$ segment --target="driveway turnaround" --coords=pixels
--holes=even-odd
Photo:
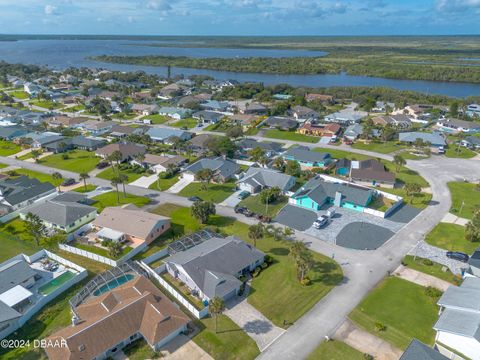
[[[432,261],[448,267],[453,274],[457,275],[461,275],[463,270],[468,268],[468,264],[452,259],[448,258],[446,255],[447,250],[442,249],[431,245],[422,240],[408,253],[410,255],[428,259]]]
[[[313,223],[318,217],[315,212],[292,205],[286,205],[279,213],[274,220],[286,226],[297,230],[304,231],[311,227]]]
[[[352,249],[361,250],[375,250],[381,246],[392,237],[395,233],[388,229],[377,225],[365,222],[354,222],[344,227],[337,236],[336,243],[337,245]]]

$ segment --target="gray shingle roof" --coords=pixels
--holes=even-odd
[[[231,177],[240,170],[240,166],[236,163],[232,161],[227,159],[223,159],[221,156],[217,158],[207,158],[201,159],[189,166],[185,170],[186,172],[190,172],[194,174],[203,169],[210,169],[223,177],[227,179]]]
[[[74,197],[70,198],[61,195],[43,203],[33,205],[22,210],[21,213],[25,214],[30,213],[37,215],[41,220],[60,226],[66,227],[73,224],[74,222],[91,213],[97,210],[95,207],[89,206],[75,201]]]
[[[54,186],[48,182],[42,183],[39,180],[25,176],[21,176],[19,177],[0,180],[0,190],[8,203],[13,206],[34,198],[40,195],[48,193],[56,189]]]
[[[408,347],[399,360],[447,360],[448,358],[432,348],[424,344],[417,339],[413,339]]]
[[[189,276],[202,291],[206,295],[210,298],[225,295],[240,285],[240,281],[235,278],[236,274],[251,264],[259,260],[263,260],[265,254],[259,250],[239,239],[235,237],[231,236],[226,238],[214,237],[200,244],[182,252],[177,253],[169,257],[166,261],[170,264],[182,266]]]
[[[247,138],[242,140],[238,143],[239,148],[246,150],[254,149],[256,148],[260,148],[265,151],[269,151],[280,152],[282,151],[282,144],[273,142],[259,142],[256,140]]]
[[[292,118],[280,117],[272,116],[265,120],[265,122],[268,126],[273,127],[278,127],[284,129],[293,129],[297,127],[299,123],[294,119]]]
[[[368,205],[368,202],[372,195],[373,190],[364,188],[349,184],[328,182],[321,179],[313,178],[308,182],[293,195],[294,198],[299,198],[307,196],[319,204],[323,204],[327,198],[334,199],[337,192],[342,193],[342,201],[344,201],[358,205],[364,206]]]
[[[299,147],[292,147],[288,151],[284,153],[283,157],[288,158],[286,157],[291,157],[298,161],[311,162],[317,163],[318,162],[322,162],[332,157],[329,153],[324,153],[313,151]]]
[[[292,176],[281,173],[274,170],[250,167],[246,172],[245,177],[237,182],[244,182],[249,180],[253,180],[255,185],[255,183],[262,185],[262,187],[277,187],[284,191],[288,191],[295,183],[290,181],[295,178]],[[290,183],[291,182],[291,186],[286,186]]]
[[[5,264],[0,267],[0,294],[5,292],[22,283],[36,274],[34,270],[30,267],[26,261],[22,260],[14,260]]]
[[[429,142],[433,145],[440,146],[445,146],[446,144],[444,137],[440,134],[436,132],[432,133],[420,132],[406,132],[404,133],[400,133],[399,136],[399,141],[406,142],[414,143],[417,139],[421,139],[425,142]]]
[[[439,319],[433,328],[438,331],[442,331],[464,336],[469,337],[473,337],[480,341],[480,314],[459,310],[449,309],[445,309],[441,315]]]

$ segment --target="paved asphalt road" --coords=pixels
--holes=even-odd
[[[420,161],[408,161],[408,167],[417,171],[430,183],[433,195],[432,204],[391,238],[388,242],[376,251],[361,251],[348,249],[330,244],[297,231],[297,239],[304,241],[315,251],[333,257],[342,266],[344,273],[344,281],[334,289],[291,327],[260,355],[258,359],[305,359],[327,335],[332,336],[350,312],[387,273],[396,269],[404,255],[418,243],[445,215],[449,210],[451,203],[447,182],[468,180],[473,181],[480,179],[480,161],[475,160],[452,159],[434,156],[429,159]],[[127,185],[127,191],[136,195],[154,194],[155,201],[162,203],[171,202],[186,206],[192,205],[187,199],[176,195]],[[20,161],[10,158],[0,157],[0,162],[46,173],[51,173],[57,170],[37,164]],[[236,217],[250,225],[254,220],[234,213],[233,209],[217,205],[217,214]],[[353,149],[345,147],[349,151],[387,159],[391,159],[391,156]],[[91,177],[90,182],[100,186],[111,186],[109,181]],[[78,174],[64,171],[59,171],[66,177],[78,177]]]

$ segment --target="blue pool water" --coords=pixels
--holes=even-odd
[[[115,288],[122,285],[131,280],[134,278],[134,275],[128,274],[121,276],[114,279],[102,286],[93,293],[94,296],[98,296]]]

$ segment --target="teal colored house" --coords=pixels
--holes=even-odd
[[[329,204],[362,212],[372,202],[374,195],[374,190],[347,183],[336,183],[324,181],[323,179],[313,178],[296,192],[292,197],[295,201],[294,203],[298,206],[316,211],[321,209],[323,205]]]
[[[299,162],[301,166],[306,168],[317,167],[327,167],[332,163],[333,159],[329,153],[323,153],[311,151],[307,148],[297,147],[293,147],[283,154],[283,158],[286,160],[291,160]]]
[[[351,161],[347,159],[344,158],[337,161],[335,169],[335,173],[338,175],[344,176],[348,176],[350,171],[351,163]]]

